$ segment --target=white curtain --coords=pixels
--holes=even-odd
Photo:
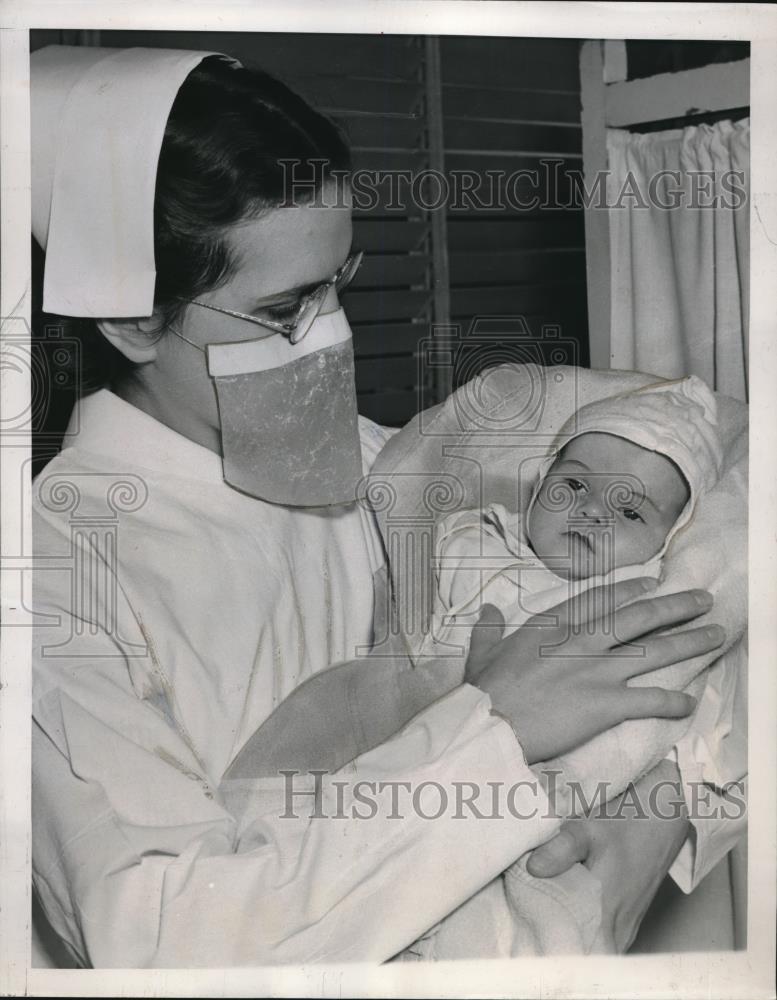
[[[727,121],[659,133],[635,134],[620,130],[608,130],[609,175],[607,181],[611,245],[611,367],[621,369],[635,369],[667,377],[698,375],[717,391],[747,401],[749,275],[749,119],[734,123]]]

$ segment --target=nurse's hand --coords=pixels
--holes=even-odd
[[[592,816],[567,820],[554,838],[532,852],[527,863],[529,873],[539,878],[559,875],[577,862],[583,863],[602,885],[602,913],[601,950],[611,953],[624,953],[633,943],[643,918],[690,830],[690,823],[682,791],[679,770],[674,763],[664,760],[621,796],[608,803]]]
[[[656,587],[653,580],[638,579],[587,591],[526,622],[518,631],[502,639],[504,621],[498,609],[486,605],[472,636],[465,680],[490,694],[493,710],[511,724],[530,764],[563,754],[624,720],[648,717],[679,718],[689,715],[696,703],[689,694],[655,687],[629,687],[626,682],[633,677],[713,651],[723,643],[726,634],[720,626],[689,629],[667,635],[655,633],[692,620],[709,611],[713,599],[705,591],[689,591],[656,598],[645,597]],[[555,624],[544,624],[550,614]]]

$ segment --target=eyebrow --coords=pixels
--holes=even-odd
[[[297,285],[257,299],[252,302],[250,308],[253,310],[265,305],[270,305],[277,301],[309,293],[319,286],[323,282],[317,282],[303,285]]]
[[[590,472],[590,468],[584,463],[578,460],[569,458],[562,458],[560,464],[563,465],[574,465],[579,467]]]
[[[250,309],[253,310],[263,305],[272,304],[274,301],[284,299],[296,295],[300,296],[313,291],[321,285],[327,279],[304,284],[297,285],[268,295],[255,300],[251,304]],[[335,275],[346,262],[355,252],[353,241],[344,259],[335,271]]]

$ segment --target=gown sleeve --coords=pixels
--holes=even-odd
[[[430,705],[397,733],[335,774],[240,780],[225,792],[211,786],[191,744],[159,702],[133,688],[121,650],[107,634],[90,636],[90,656],[38,683],[34,701],[33,752],[33,880],[48,919],[80,964],[96,967],[246,966],[317,962],[384,961],[396,954],[532,847],[549,838],[559,828],[508,724],[491,714],[488,696],[463,684]]]

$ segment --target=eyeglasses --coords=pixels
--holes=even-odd
[[[248,314],[196,300],[182,299],[178,300],[240,319],[269,329],[287,336],[292,344],[298,343],[307,333],[318,316],[329,291],[333,286],[339,294],[350,284],[362,263],[363,250],[350,255],[339,269],[332,279],[319,285],[309,292],[300,297],[299,301],[290,306],[264,306],[270,313],[273,309],[284,315],[283,319]],[[284,314],[290,314],[287,320]],[[262,308],[259,302],[257,308]]]

